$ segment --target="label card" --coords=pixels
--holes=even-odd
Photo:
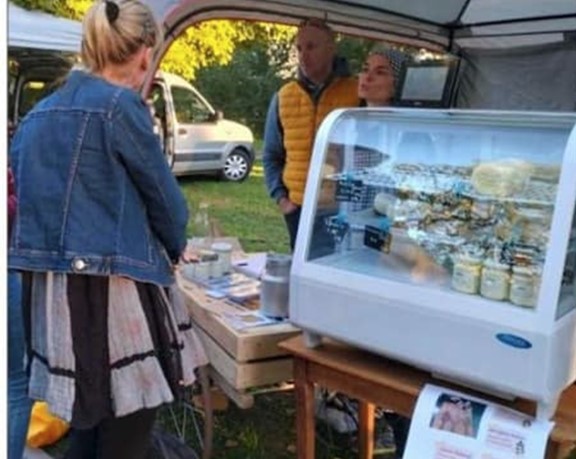
[[[336,201],[343,202],[360,202],[362,198],[364,187],[362,180],[355,180],[346,178],[338,181],[336,187]]]
[[[370,248],[372,248],[385,253],[389,253],[391,245],[392,237],[389,227],[377,227],[369,225],[366,225],[364,235],[364,245]]]
[[[349,230],[350,226],[348,222],[344,218],[340,216],[334,217],[328,217],[325,221],[326,231],[333,236],[335,242],[341,242]]]

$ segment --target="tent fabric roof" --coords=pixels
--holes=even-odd
[[[192,22],[218,18],[249,19],[295,24],[303,17],[324,17],[340,32],[385,40],[396,41],[436,49],[450,49],[455,46],[466,47],[507,47],[565,41],[568,35],[576,36],[576,0],[435,0],[433,9],[427,0],[184,0],[144,0],[164,23],[169,33],[174,37],[188,26],[187,20],[193,16]],[[28,11],[9,3],[8,16],[9,20],[8,43],[9,47],[22,47],[78,52],[81,40],[81,26],[79,22],[53,16],[37,11]],[[36,33],[41,22],[43,34]]]
[[[433,9],[428,0],[320,0],[319,4],[339,4],[342,8],[360,6],[367,7],[374,11],[386,12],[416,19],[441,25],[457,24],[468,25],[496,21],[526,19],[534,19],[545,17],[567,15],[576,15],[576,2],[571,0],[435,0]],[[159,18],[165,18],[168,12],[178,6],[194,2],[189,0],[146,0],[150,5]],[[259,3],[283,3],[287,5],[295,5],[308,3],[297,0],[292,1],[262,0]],[[234,2],[241,5],[242,1]]]
[[[80,22],[58,17],[38,11],[28,11],[9,2],[8,15],[8,47],[15,47],[60,51],[79,52],[82,34],[82,26]]]
[[[398,41],[426,44],[430,47],[448,48],[464,44],[469,45],[472,38],[476,39],[474,44],[488,43],[492,47],[500,38],[507,37],[500,46],[515,46],[565,40],[565,35],[576,32],[576,0],[434,0],[434,7],[430,7],[430,0],[233,0],[145,0],[163,21],[170,33],[177,33],[183,30],[185,19],[194,15],[196,21],[221,17],[277,21],[295,24],[300,18],[313,16],[324,17],[341,32],[384,38],[388,35]]]

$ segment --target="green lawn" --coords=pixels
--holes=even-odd
[[[262,166],[256,162],[250,177],[245,182],[237,183],[216,180],[212,177],[200,177],[196,176],[180,178],[179,182],[188,201],[191,214],[191,220],[188,230],[188,234],[191,238],[194,234],[194,216],[198,209],[200,203],[207,203],[209,207],[209,216],[217,230],[221,235],[238,237],[245,251],[250,252],[264,251],[289,252],[288,234],[282,217],[273,201],[268,197],[264,183]]]

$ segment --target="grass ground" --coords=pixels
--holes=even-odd
[[[274,202],[268,198],[264,183],[262,166],[258,163],[254,167],[251,175],[245,182],[239,183],[218,181],[211,177],[191,177],[181,178],[179,182],[188,201],[191,214],[191,220],[188,230],[189,237],[193,235],[194,216],[202,202],[208,204],[209,217],[215,224],[217,231],[223,235],[238,237],[245,251],[249,252],[266,251],[289,252],[289,239],[282,217],[279,213]]]

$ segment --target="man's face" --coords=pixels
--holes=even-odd
[[[331,73],[333,60],[335,55],[335,43],[330,31],[314,26],[304,26],[299,29],[295,42],[298,55],[299,66],[305,76],[315,83],[323,83]]]

